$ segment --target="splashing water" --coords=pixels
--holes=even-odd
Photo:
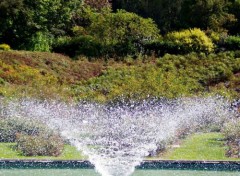
[[[137,102],[123,102],[112,105],[103,105],[90,103],[70,104],[55,102],[29,100],[17,100],[8,102],[7,105],[2,106],[1,114],[10,117],[18,117],[30,119],[36,119],[46,123],[51,129],[59,130],[62,136],[70,141],[72,145],[76,146],[80,150],[89,157],[89,161],[93,163],[97,171],[104,176],[130,176],[134,171],[135,167],[141,163],[145,156],[157,149],[159,145],[162,145],[173,139],[182,129],[187,129],[194,130],[211,124],[220,125],[227,119],[231,118],[235,114],[229,110],[229,102],[223,98],[217,97],[209,97],[207,98],[185,98],[174,100],[156,100]]]

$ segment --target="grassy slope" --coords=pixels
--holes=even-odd
[[[0,143],[0,159],[43,159],[60,160],[74,160],[85,159],[87,158],[80,153],[82,152],[77,151],[76,148],[68,145],[65,145],[63,153],[60,156],[56,157],[39,156],[33,157],[28,156],[30,157],[23,156],[18,152],[15,150],[14,149],[15,144],[13,143]]]
[[[166,153],[165,154],[163,158],[165,159],[182,160],[238,160],[233,158],[229,158],[225,156],[226,149],[224,138],[224,136],[220,133],[208,133],[204,134],[195,134],[186,138],[182,143],[180,148],[177,148],[170,150]]]
[[[138,97],[143,98],[150,96],[175,98],[181,96],[189,96],[203,93],[204,92],[217,92],[224,95],[229,94],[235,96],[239,96],[240,66],[240,59],[235,58],[234,54],[230,53],[222,53],[215,55],[214,54],[206,56],[197,54],[191,54],[184,56],[165,55],[163,58],[145,58],[141,57],[136,60],[129,58],[117,62],[112,60],[105,61],[101,60],[90,62],[83,58],[78,61],[74,61],[67,57],[59,54],[42,52],[14,51],[0,51],[0,95],[11,97],[14,96],[30,96],[39,98],[66,99],[70,98],[100,100],[110,100],[122,95],[132,98]]]
[[[0,65],[1,67],[3,62],[6,65],[14,67],[12,70],[19,71],[17,67],[25,66],[31,69],[37,69],[43,76],[50,75],[56,77],[60,83],[66,82],[67,83],[73,83],[81,80],[85,80],[99,75],[102,71],[103,67],[103,64],[99,62],[88,62],[85,58],[85,60],[74,61],[70,58],[61,54],[44,52],[17,51],[0,51]],[[17,80],[11,79],[6,79],[11,83],[18,83]],[[32,80],[26,80],[30,82]]]

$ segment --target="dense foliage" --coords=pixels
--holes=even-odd
[[[27,156],[59,156],[62,152],[64,147],[64,143],[60,136],[52,134],[51,135],[47,134],[31,135],[19,134],[18,133],[16,141],[17,143],[16,149],[20,151],[22,155]]]
[[[27,135],[37,135],[40,133],[45,132],[43,131],[47,132],[48,130],[44,125],[36,121],[26,121],[20,118],[1,118],[0,121],[0,142],[15,142],[17,138],[17,134],[21,133]]]
[[[219,83],[229,81],[233,84],[235,79],[239,81],[239,77],[234,75],[240,71],[240,60],[235,57],[234,53],[223,53],[207,55],[203,54],[200,55],[196,54],[189,54],[184,56],[168,55],[151,62],[155,62],[155,64],[149,63],[141,64],[141,61],[127,60],[125,61],[131,66],[122,66],[118,68],[110,68],[99,77],[93,78],[83,82],[74,88],[75,94],[80,98],[93,99],[101,101],[112,99],[116,97],[122,96],[139,99],[149,97],[165,97],[172,98],[184,96],[190,96],[198,93],[207,92],[213,90],[224,95],[237,95],[234,90],[230,90],[230,84],[227,91],[225,86]],[[217,83],[218,88],[214,87]]]
[[[227,156],[230,157],[240,158],[239,140],[240,138],[240,121],[237,117],[237,119],[233,119],[228,123],[226,124],[223,130],[223,132],[227,140],[227,143],[229,147],[227,152]]]
[[[1,77],[0,82],[0,93],[4,96],[32,96],[40,98],[52,98],[69,100],[74,99],[82,99],[102,101],[110,100],[120,96],[135,98],[145,98],[149,96],[174,98],[181,96],[188,96],[205,93],[213,93],[213,92],[232,97],[239,97],[238,93],[239,89],[240,55],[238,51],[232,52],[224,52],[216,54],[202,54],[192,53],[185,55],[172,55],[168,54],[159,58],[143,56],[138,56],[138,58],[126,57],[121,61],[107,60],[103,60],[89,61],[81,59],[76,61],[64,56],[57,54],[30,52],[2,51],[0,54]]]
[[[125,9],[128,11],[134,12],[142,16],[146,17],[150,17],[154,19],[157,23],[161,30],[166,33],[170,31],[175,30],[198,27],[197,28],[205,29],[205,30],[209,28],[213,30],[218,31],[228,30],[232,28],[236,28],[240,23],[236,21],[239,19],[239,0],[183,0],[175,0],[171,1],[171,3],[167,0],[134,0],[130,1],[126,0],[113,0],[113,6],[114,10],[119,9]]]
[[[239,49],[238,34],[239,34],[240,6],[239,0],[213,0],[209,1],[197,0],[175,0],[170,3],[166,0],[143,0],[121,1],[117,0],[112,2],[114,12],[111,11],[111,6],[107,0],[100,0],[96,1],[92,0],[58,0],[54,1],[46,0],[38,0],[33,2],[28,0],[2,0],[0,3],[0,42],[8,44],[12,49],[20,49],[36,51],[51,51],[63,53],[75,58],[80,55],[84,55],[90,58],[115,58],[124,57],[128,55],[136,56],[140,53],[150,54],[153,52],[163,55],[167,53],[180,54],[187,53],[192,51],[201,52],[209,52],[218,51],[223,49]],[[203,35],[216,33],[219,39],[216,43],[214,51],[211,42],[217,38],[208,38]],[[180,46],[172,41],[173,37],[185,46]],[[177,34],[182,34],[184,30],[185,37],[177,38]],[[201,47],[208,42],[208,48]],[[161,38],[159,32],[167,37]],[[152,50],[149,51],[149,47],[146,43],[151,45]],[[8,50],[8,48],[1,46],[2,50]],[[200,48],[199,43],[203,44]],[[117,9],[126,9],[127,11]]]
[[[75,12],[81,4],[81,0],[71,0],[67,1],[63,0],[38,0],[34,1],[28,0],[1,0],[0,5],[0,41],[3,41],[8,44],[14,48],[26,49],[31,50],[35,50],[32,48],[31,41],[40,34],[45,36],[46,34],[50,41],[52,37],[65,34],[71,27],[71,21]]]
[[[172,32],[167,34],[166,37],[165,36],[167,42],[172,43],[177,51],[178,49],[179,51],[180,52],[186,53],[195,52],[205,52],[209,53],[213,51],[214,47],[214,46],[210,38],[208,38],[204,32],[199,29],[192,29],[188,30],[184,30],[179,32]]]
[[[156,40],[159,36],[159,31],[157,27],[154,22],[150,19],[145,19],[133,13],[131,13],[121,10],[116,13],[112,13],[107,9],[102,10],[102,13],[94,13],[94,11],[90,9],[86,9],[83,11],[89,15],[87,15],[89,23],[84,29],[80,26],[75,26],[73,30],[75,34],[73,37],[67,38],[60,38],[53,48],[54,52],[61,52],[66,54],[72,57],[79,55],[84,55],[90,57],[111,57],[131,55],[137,54],[141,51],[141,47],[144,42],[152,40]]]

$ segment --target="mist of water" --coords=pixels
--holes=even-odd
[[[185,98],[173,100],[149,100],[138,102],[131,101],[125,102],[107,104],[85,103],[74,104],[51,101],[43,101],[26,99],[24,100],[15,100],[9,101],[2,106],[1,115],[7,117],[16,117],[25,118],[29,120],[39,120],[45,123],[51,128],[60,132],[63,137],[89,157],[89,161],[94,164],[97,171],[104,176],[130,176],[134,171],[135,167],[143,161],[144,157],[149,155],[149,153],[154,151],[160,146],[165,144],[174,139],[175,135],[179,135],[180,131],[188,130],[192,131],[206,127],[211,125],[220,126],[227,120],[234,116],[234,112],[230,110],[228,101],[220,97],[196,98]]]

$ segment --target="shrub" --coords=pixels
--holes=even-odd
[[[50,52],[52,47],[52,43],[53,37],[50,35],[46,33],[40,32],[38,32],[32,36],[27,47],[28,50],[35,51]]]
[[[0,50],[9,51],[11,49],[9,45],[5,44],[0,44]]]
[[[0,142],[15,142],[16,140],[16,135],[17,133],[21,133],[30,135],[34,135],[38,134],[43,131],[48,131],[46,127],[43,124],[31,121],[26,121],[25,119],[17,118],[1,118],[0,121]]]
[[[240,119],[236,119],[226,124],[223,130],[225,137],[227,140],[228,149],[226,153],[227,156],[232,157],[240,158],[240,143],[239,145],[240,139]]]
[[[143,18],[134,13],[127,12],[123,10],[119,10],[115,13],[110,13],[112,12],[105,10],[107,11],[105,11],[101,13],[94,13],[90,16],[91,24],[87,29],[90,35],[94,36],[95,38],[105,44],[109,44],[124,43],[129,41],[139,43],[141,43],[147,40],[154,40],[158,38],[159,38],[159,31],[157,27],[157,26],[152,19],[148,18],[149,19]]]
[[[24,156],[59,156],[62,152],[64,147],[64,143],[60,136],[53,134],[49,135],[43,134],[42,133],[38,135],[33,135],[33,136],[21,134],[17,134],[17,141],[16,139],[17,145],[17,150],[21,151]]]
[[[102,57],[104,48],[101,43],[95,40],[92,36],[86,35],[85,36],[81,36],[70,38],[61,38],[57,41],[56,42],[53,47],[53,51],[58,53],[62,53],[67,55],[71,57],[79,56],[80,55],[84,55],[88,57]]]
[[[67,41],[62,45],[57,44],[53,50],[57,52],[65,53],[72,57],[79,55],[84,55],[88,57],[106,57],[104,58],[132,55],[136,55],[140,52],[142,48],[142,44],[147,41],[154,40],[160,37],[159,31],[155,23],[150,19],[146,19],[141,17],[136,14],[127,12],[123,10],[120,10],[115,13],[113,13],[107,9],[102,9],[101,13],[96,13],[95,11],[86,8],[84,13],[89,24],[84,28],[77,26],[73,27],[73,32],[76,36]],[[65,50],[71,50],[69,52]]]
[[[240,119],[235,119],[237,120],[234,120],[226,124],[223,130],[223,131],[225,135],[226,139],[233,141],[238,140],[240,140]]]
[[[173,32],[169,33],[165,36],[165,40],[168,42],[173,44],[179,50],[185,53],[194,52],[204,52],[208,53],[213,51],[214,50],[214,46],[213,43],[210,38],[208,38],[206,34],[202,31],[200,29],[194,28],[194,29],[179,31],[181,32]]]
[[[230,36],[226,38],[224,42],[224,47],[228,50],[240,50],[240,36]]]
[[[158,56],[164,56],[166,53],[171,54],[178,54],[185,53],[182,49],[173,42],[164,40],[165,41],[160,40],[162,41],[159,40],[159,41],[148,42],[143,45],[144,50],[145,54],[149,55],[154,54]]]

